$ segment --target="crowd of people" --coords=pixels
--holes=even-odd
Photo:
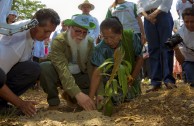
[[[47,100],[49,107],[55,109],[60,105],[60,101],[58,87],[61,87],[63,91],[62,96],[66,101],[80,106],[85,110],[92,110],[96,109],[96,101],[103,98],[98,96],[98,91],[105,87],[107,79],[103,77],[101,71],[97,68],[103,64],[106,59],[112,58],[116,49],[122,47],[125,53],[124,57],[132,66],[131,79],[128,83],[127,94],[124,101],[130,101],[141,94],[141,80],[145,77],[149,78],[152,86],[147,92],[157,91],[161,89],[163,84],[169,89],[177,88],[175,75],[173,77],[173,68],[174,56],[180,64],[179,66],[185,74],[185,81],[194,87],[194,78],[193,74],[194,66],[194,6],[192,0],[177,0],[177,12],[179,15],[179,22],[173,27],[174,22],[170,11],[173,0],[138,0],[136,4],[132,2],[123,0],[115,0],[108,9],[105,19],[99,24],[98,20],[89,13],[96,7],[87,0],[86,0],[77,7],[83,12],[79,14],[72,15],[71,19],[66,19],[61,21],[59,16],[55,10],[47,8],[41,9],[36,12],[32,18],[38,21],[38,25],[30,29],[9,36],[3,35],[0,36],[0,109],[5,109],[10,107],[10,103],[21,109],[22,112],[28,116],[32,116],[36,114],[35,101],[25,101],[18,97],[38,82],[47,95]],[[6,21],[8,24],[19,25],[28,23],[30,20],[17,21],[18,13],[14,10],[7,13]],[[56,27],[61,23],[61,29],[56,30]],[[49,39],[52,32],[54,32],[51,40]],[[117,101],[114,96],[112,100]],[[172,36],[172,31],[176,33]]]

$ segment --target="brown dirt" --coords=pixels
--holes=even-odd
[[[21,97],[24,99],[34,99],[40,103],[37,105],[38,113],[34,117],[30,118],[23,116],[0,116],[0,125],[13,126],[13,125],[18,126],[40,126],[44,125],[45,126],[88,126],[113,126],[111,125],[120,126],[186,126],[190,126],[194,125],[194,88],[190,88],[187,84],[179,83],[177,89],[168,90],[164,87],[159,91],[155,92],[145,93],[145,90],[149,88],[149,84],[142,84],[143,94],[137,98],[129,102],[123,104],[115,108],[115,113],[110,117],[103,116],[100,112],[96,111],[92,111],[88,112],[84,111],[78,112],[67,112],[65,108],[66,102],[61,98],[62,104],[61,102],[62,109],[56,110],[48,110],[47,108],[48,106],[46,101],[46,97],[45,93],[41,90],[30,90]]]

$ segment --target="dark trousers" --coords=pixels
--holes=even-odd
[[[3,88],[1,87],[5,84],[6,78],[6,76],[3,70],[0,68],[0,88]]]
[[[148,44],[149,57],[150,67],[151,84],[154,86],[161,85],[162,81],[165,83],[175,83],[175,80],[173,76],[172,77],[173,63],[173,51],[168,49],[164,44],[171,35],[172,34],[173,22],[172,17],[170,12],[166,13],[164,12],[162,12],[156,17],[157,21],[155,24],[153,24],[149,21],[145,19],[144,22],[144,27]]]
[[[40,74],[40,67],[38,63],[30,61],[26,61],[24,62],[20,62],[14,65],[11,69],[7,74],[6,83],[7,85],[13,92],[15,94],[18,96],[22,94],[29,88],[33,86],[36,82],[37,81]],[[3,104],[7,104],[7,102],[2,99],[0,99],[0,105]]]

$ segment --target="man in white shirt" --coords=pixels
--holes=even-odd
[[[52,32],[56,29],[57,25],[59,25],[60,21],[60,19],[58,15],[54,10],[50,9],[40,9],[40,10],[36,12],[32,19],[36,19],[39,23],[38,25],[28,30],[21,32],[15,34],[11,36],[6,36],[2,35],[0,38],[0,98],[0,110],[1,108],[5,110],[8,105],[7,103],[9,102],[21,109],[22,112],[28,116],[32,116],[36,114],[36,111],[35,106],[36,102],[32,101],[25,101],[19,98],[18,96],[25,92],[26,90],[35,84],[40,74],[40,67],[38,63],[34,62],[31,61],[33,43],[36,39],[37,40],[41,41],[49,37]],[[23,22],[16,22],[21,24],[18,25],[28,24],[28,21],[21,21]],[[5,78],[6,75],[6,80]]]
[[[176,57],[180,64],[182,64],[183,69],[185,72],[186,76],[186,80],[189,84],[190,82],[190,86],[194,87],[194,53],[194,6],[191,8],[187,8],[183,11],[182,15],[184,23],[182,27],[181,27],[177,33],[178,33],[183,40],[183,43],[180,44],[174,48],[175,54]]]
[[[148,45],[148,47],[150,64],[151,84],[153,87],[149,90],[146,92],[152,91],[156,91],[161,88],[162,80],[168,89],[176,88],[175,81],[175,80],[172,74],[173,70],[173,50],[169,50],[168,48],[163,45],[172,34],[173,24],[173,20],[170,11],[172,3],[173,0],[138,0],[137,4],[138,12],[138,13],[143,15],[144,17],[144,28],[149,47]]]
[[[87,15],[89,15],[91,17],[90,20],[92,22],[96,25],[96,28],[92,30],[89,30],[89,36],[93,38],[94,42],[94,45],[96,45],[96,41],[99,35],[100,31],[98,20],[94,17],[90,15],[90,11],[91,11],[95,8],[93,4],[92,4],[88,2],[90,1],[86,0],[85,1],[77,7],[81,10],[82,10],[82,14]]]

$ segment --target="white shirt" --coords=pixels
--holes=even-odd
[[[194,50],[194,32],[190,32],[185,26],[184,24],[179,30],[177,33],[180,34],[181,38],[182,37],[184,44],[179,45],[179,48],[181,52],[185,58],[185,61],[194,61],[194,52],[189,49],[187,49],[189,48],[192,48],[190,49]],[[187,47],[189,47],[187,48],[186,47]]]
[[[31,30],[25,30],[27,31],[19,32],[11,36],[7,36],[3,35],[0,37],[0,68],[2,68],[6,74],[10,71],[10,70],[16,63],[25,61],[30,60],[33,46],[33,41],[35,41],[31,38],[30,31]],[[16,24],[22,25],[23,24],[28,23],[28,21],[24,21],[15,23]]]
[[[94,42],[94,46],[96,41],[96,40],[98,37],[100,33],[100,29],[98,21],[96,18],[90,15],[91,16],[90,21],[96,25],[96,28],[91,30],[89,30],[89,36],[93,38]]]
[[[146,11],[150,10],[154,8],[156,8],[162,11],[168,13],[166,12],[170,11],[172,4],[173,0],[138,0],[137,5],[138,12],[137,12],[138,14],[144,11]]]
[[[187,1],[184,3],[182,3],[182,0],[177,0],[176,7],[176,9],[179,15],[180,21],[180,26],[184,24],[183,18],[182,17],[182,13],[185,8],[189,8],[193,6],[192,5],[189,1]]]
[[[33,56],[40,58],[43,58],[45,55],[45,48],[44,41],[40,41],[36,40],[34,43],[33,54]]]
[[[0,17],[0,23],[6,23],[6,18],[8,14],[9,10],[10,11],[12,4],[13,0],[0,0],[0,15],[1,19]]]
[[[110,11],[112,16],[114,16],[118,17],[122,24],[124,29],[131,29],[135,32],[133,33],[140,33],[140,28],[138,22],[136,18],[137,18],[137,14],[136,7],[135,3],[131,2],[127,2],[127,1],[121,4],[117,4],[116,7],[110,7],[109,10]]]

